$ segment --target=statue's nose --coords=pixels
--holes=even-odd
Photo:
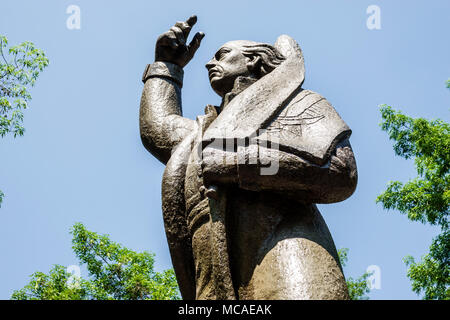
[[[212,58],[208,63],[207,62],[205,66],[208,70],[215,66],[215,64]]]

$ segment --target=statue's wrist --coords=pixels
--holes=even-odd
[[[176,64],[168,62],[157,61],[152,64],[148,64],[145,69],[141,80],[145,83],[149,78],[163,78],[171,80],[177,84],[182,88],[183,82],[183,78],[184,72],[182,68]]]

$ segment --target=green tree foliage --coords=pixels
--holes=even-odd
[[[48,275],[38,271],[31,276],[31,281],[24,288],[13,293],[11,299],[18,300],[142,300],[180,300],[176,279],[172,269],[161,272],[154,272],[154,255],[147,252],[137,253],[110,240],[107,235],[99,235],[86,229],[81,223],[77,223],[71,229],[73,249],[80,263],[86,265],[89,275],[88,279],[78,278],[67,272],[66,268],[60,265],[55,265]]]
[[[31,100],[31,96],[27,88],[34,85],[40,73],[44,68],[48,66],[49,62],[43,51],[35,47],[32,42],[24,42],[16,46],[12,46],[8,49],[8,39],[4,36],[0,35],[0,54],[2,59],[0,61],[0,136],[4,137],[7,133],[11,133],[15,136],[24,134],[24,129],[22,125],[23,119],[23,115],[22,111],[27,108],[29,100]]]
[[[429,253],[424,256],[420,262],[416,262],[412,256],[404,257],[404,262],[409,266],[407,274],[412,282],[412,290],[418,294],[423,293],[423,299],[450,299],[450,241],[448,213],[449,209],[450,189],[449,191],[450,179],[449,171],[450,165],[450,139],[449,124],[439,119],[430,121],[422,118],[412,118],[392,109],[389,105],[381,105],[382,122],[381,126],[383,131],[387,132],[390,139],[394,141],[394,153],[406,159],[413,159],[417,170],[417,177],[405,183],[393,181],[388,184],[387,189],[376,199],[377,203],[381,203],[385,209],[397,210],[406,215],[411,220],[438,226],[442,229],[440,234],[432,240]],[[450,88],[450,80],[446,85]]]
[[[372,273],[365,272],[364,274],[356,279],[348,276],[346,282],[348,287],[350,299],[353,300],[365,300],[369,299],[367,295],[370,291],[368,284],[368,279]],[[342,248],[338,250],[338,254],[341,265],[344,267],[346,266],[348,259],[348,254],[349,248]]]
[[[8,47],[8,39],[4,36],[0,35],[0,136],[3,137],[9,133],[13,133],[14,137],[23,135],[25,130],[22,125],[23,121],[23,110],[28,107],[28,102],[32,99],[28,89],[30,86],[34,86],[36,80],[43,69],[48,66],[49,62],[43,51],[35,47],[32,42],[24,42],[15,46]],[[4,195],[0,190],[0,206]]]

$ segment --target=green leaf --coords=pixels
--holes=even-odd
[[[56,266],[47,274],[38,272],[32,275],[30,283],[20,290],[15,291],[11,298],[19,300],[41,299],[46,300],[92,300],[143,300],[170,299],[175,300],[180,299],[178,287],[175,275],[172,269],[161,272],[154,271],[154,254],[147,252],[138,253],[110,240],[108,236],[89,231],[80,223],[76,223],[71,229],[73,249],[80,263],[86,266],[88,273],[88,277],[79,279],[77,286],[69,286],[68,281],[70,276],[62,266]]]
[[[36,80],[44,68],[48,66],[49,61],[42,50],[36,48],[32,42],[24,42],[18,45],[7,48],[8,41],[5,36],[0,35],[0,116],[2,120],[0,122],[0,136],[4,136],[10,132],[14,137],[23,135],[24,129],[22,125],[23,121],[23,114],[16,111],[26,109],[31,98],[28,88],[34,85]]]
[[[351,278],[353,277],[348,277],[346,281],[349,293],[350,300],[367,300],[368,298],[367,294],[371,291],[368,285],[368,279],[371,274],[366,272],[356,279]],[[345,267],[347,263],[348,259],[348,254],[349,248],[342,248],[338,250],[338,254],[339,260],[342,266]]]
[[[408,268],[407,274],[412,282],[412,290],[418,294],[423,294],[423,299],[450,299],[450,240],[449,231],[450,177],[450,125],[441,119],[431,120],[420,118],[411,118],[397,111],[386,105],[382,105],[380,109],[382,118],[381,128],[388,133],[389,138],[395,142],[393,146],[395,154],[406,159],[413,159],[417,172],[417,177],[406,182],[394,181],[389,182],[386,190],[377,197],[376,202],[381,203],[384,209],[396,210],[405,215],[412,221],[417,221],[425,224],[438,225],[441,229],[441,233],[432,242],[429,253],[423,257],[420,262],[416,262],[413,257],[408,256],[403,259]],[[450,80],[447,80],[447,87],[450,88]]]

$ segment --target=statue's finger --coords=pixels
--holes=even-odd
[[[185,39],[187,39],[192,28],[187,22],[182,21],[178,21],[177,23],[176,21],[175,27],[176,27],[180,28],[183,32]]]
[[[178,27],[174,26],[172,28],[171,26],[170,32],[171,30],[180,44],[185,45],[186,41],[183,31]]]
[[[187,19],[186,22],[191,28],[197,21],[197,16],[195,15],[193,15]]]
[[[188,47],[188,52],[189,52],[191,56],[193,56],[199,47],[201,42],[205,35],[203,32],[197,32],[194,36]]]
[[[157,42],[161,45],[165,46],[169,46],[174,49],[175,49],[178,47],[178,43],[177,38],[174,32],[173,31],[170,31],[166,32],[159,37]]]

